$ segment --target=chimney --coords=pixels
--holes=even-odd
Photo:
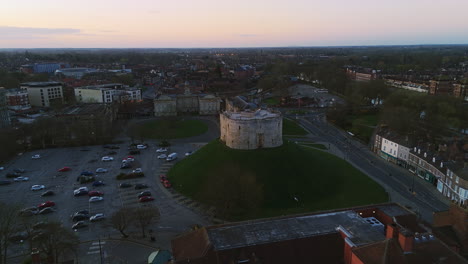
[[[413,247],[414,240],[414,236],[407,231],[405,230],[400,230],[398,237],[398,241],[404,253],[409,253],[412,251]]]
[[[35,264],[41,264],[41,259],[39,250],[37,248],[33,248],[31,252],[31,256],[32,262],[30,263]]]
[[[392,224],[387,225],[386,236],[387,239],[394,238],[396,238],[397,231],[397,227],[396,224],[392,223]]]

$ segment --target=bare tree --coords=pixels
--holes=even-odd
[[[59,263],[59,258],[63,256],[68,252],[76,252],[76,248],[79,243],[79,238],[71,231],[65,228],[58,222],[48,222],[42,229],[40,233],[32,238],[33,245],[46,255],[49,263]]]
[[[134,225],[138,228],[140,228],[142,232],[142,237],[146,237],[145,233],[145,229],[152,223],[159,220],[160,216],[160,213],[157,207],[151,206],[149,207],[144,207],[138,208],[134,211],[135,219]]]
[[[125,208],[121,208],[117,211],[111,216],[111,226],[117,230],[121,233],[124,238],[128,237],[128,236],[125,232],[125,231],[134,221],[134,210],[135,209],[123,207]]]
[[[4,204],[2,202],[0,205],[0,264],[7,264],[7,252],[9,245],[9,238],[15,233],[16,229],[16,221],[18,217],[18,207],[15,205]]]

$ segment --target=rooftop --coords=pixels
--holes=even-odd
[[[34,87],[43,87],[55,86],[59,86],[63,85],[59,82],[28,82],[26,83],[21,83],[21,86]]]
[[[262,119],[273,118],[281,116],[282,115],[278,112],[272,112],[267,110],[261,109],[259,109],[253,112],[248,111],[236,112],[224,112],[223,114],[227,117],[231,119],[240,120],[245,120]]]

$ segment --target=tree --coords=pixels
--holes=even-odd
[[[133,223],[135,219],[133,215],[133,211],[132,208],[124,207],[122,208],[121,208],[117,211],[111,216],[111,226],[120,232],[124,238],[128,237],[128,236],[125,232],[128,227]]]
[[[134,224],[136,227],[141,229],[142,233],[142,237],[146,237],[145,234],[145,230],[149,225],[155,221],[158,221],[160,217],[160,213],[157,207],[151,206],[149,207],[143,207],[135,209],[134,213],[135,219]]]
[[[79,239],[76,234],[75,234],[61,225],[61,223],[57,222],[48,222],[42,229],[40,233],[32,238],[33,246],[38,249],[45,254],[50,264],[51,263],[59,263],[59,258],[64,256],[67,252],[72,252],[76,253],[76,248],[79,243]]]
[[[0,206],[0,264],[7,264],[7,255],[9,244],[9,239],[16,231],[16,223],[18,216],[18,207],[15,205],[5,204],[1,203]]]

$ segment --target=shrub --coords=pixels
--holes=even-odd
[[[131,173],[127,174],[125,173],[121,173],[116,176],[116,179],[119,180],[132,179],[137,178],[144,177],[144,173],[142,172],[140,173]]]

